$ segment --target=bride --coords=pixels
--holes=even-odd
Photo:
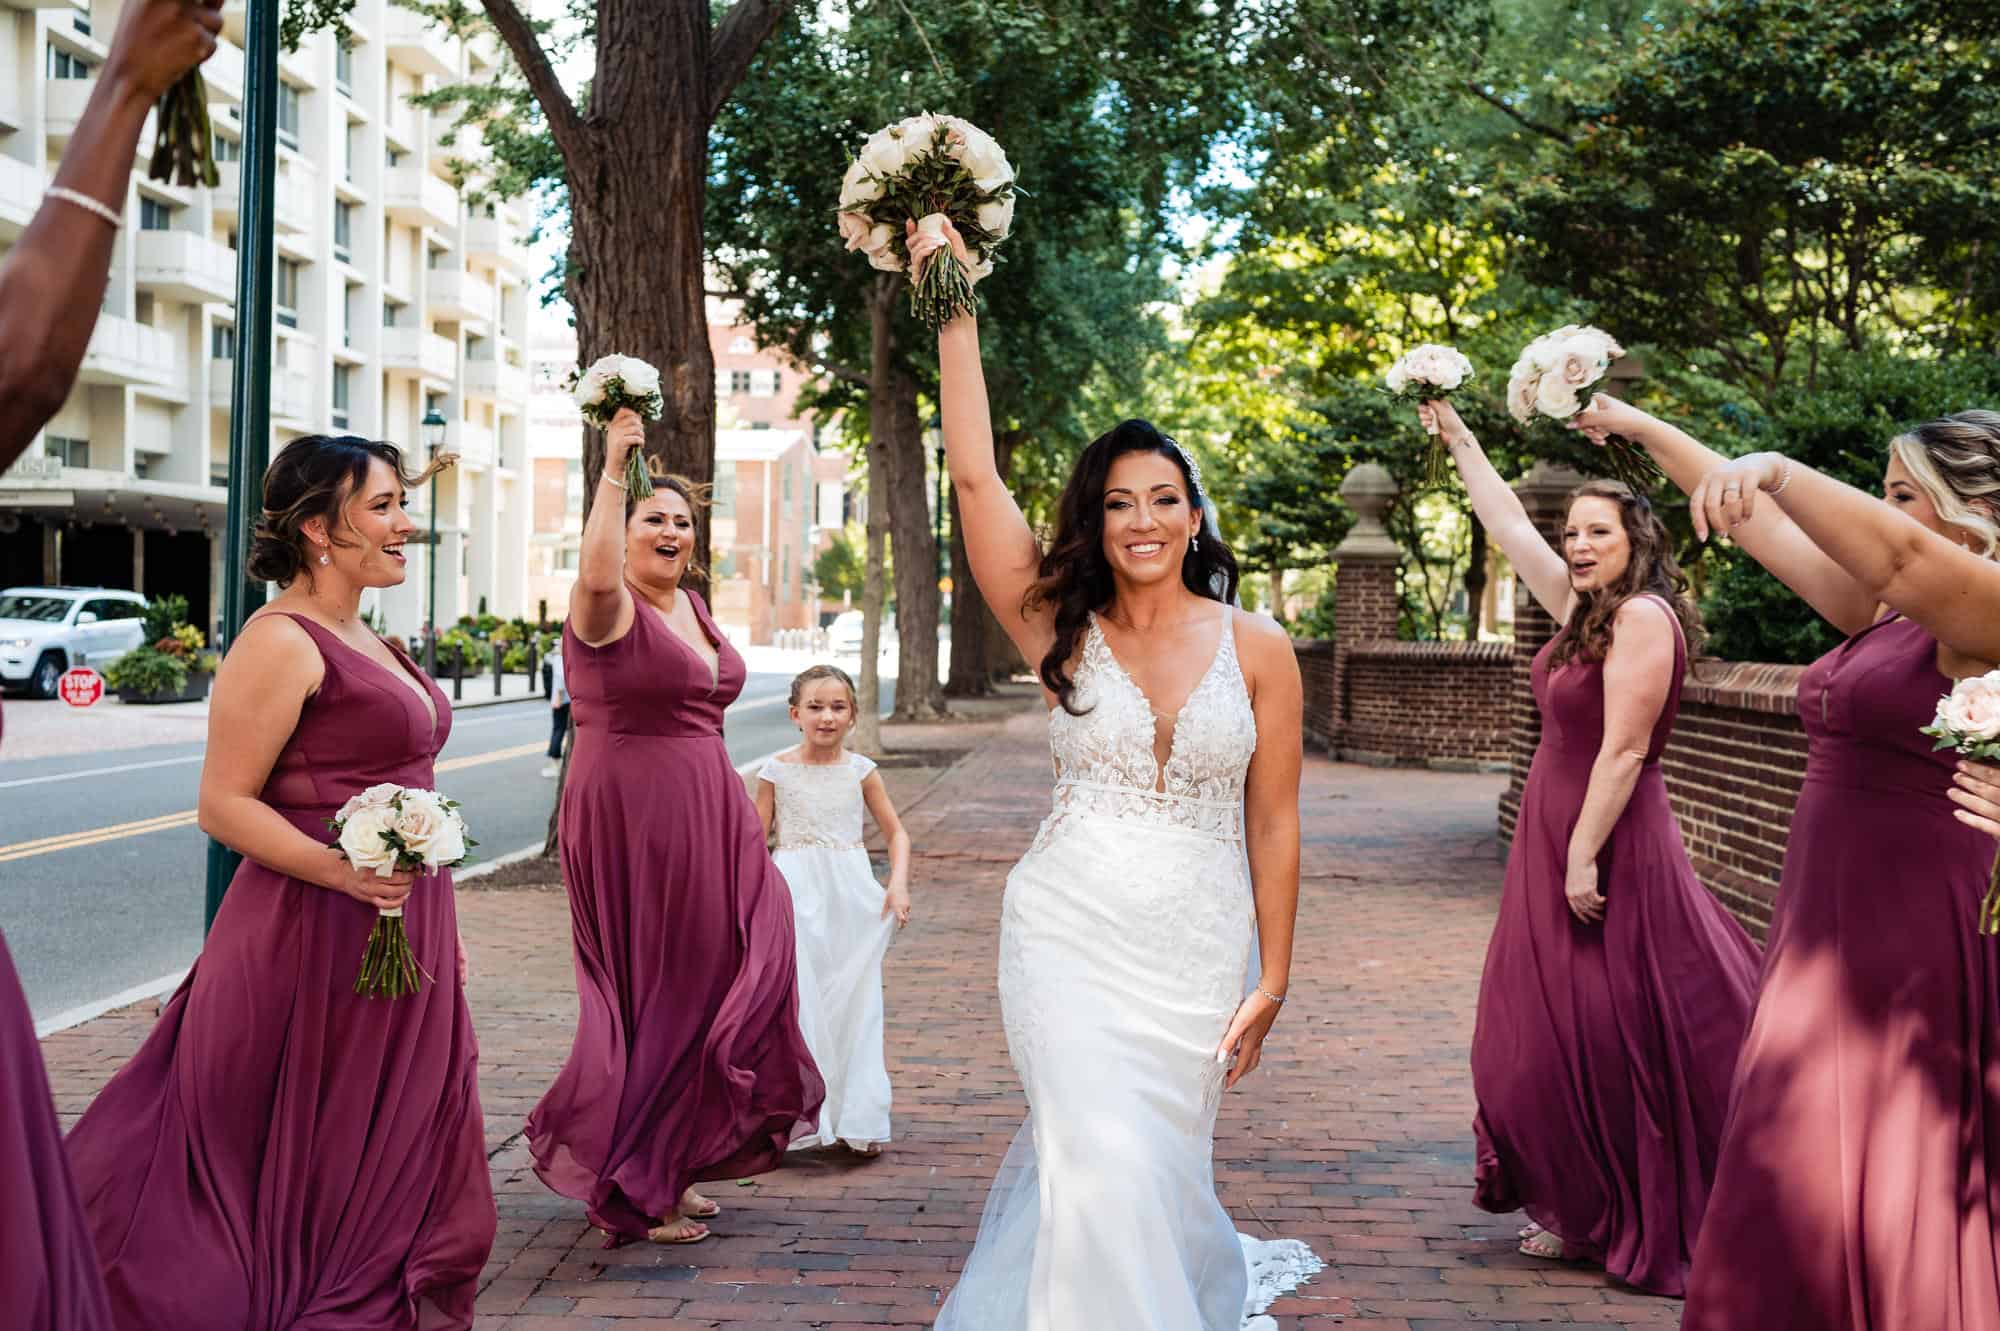
[[[998,988],[1010,1050],[1031,1114],[992,1191],[975,1251],[936,1325],[940,1331],[1224,1331],[1275,1325],[1261,1311],[1321,1266],[1304,1243],[1239,1237],[1214,1193],[1212,1137],[1221,1091],[1248,1076],[1285,998],[1298,891],[1302,684],[1288,637],[1273,623],[1232,609],[1236,563],[1207,516],[1197,467],[1179,446],[1144,421],[1126,421],[1085,448],[1061,497],[1053,542],[1044,553],[997,472],[975,318],[964,315],[939,332],[943,429],[971,564],[981,592],[1028,660],[1040,663],[1056,770],[1053,810],[1008,880],[1002,911]],[[1254,913],[1261,954],[1259,980],[1245,997]]]

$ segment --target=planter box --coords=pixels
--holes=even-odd
[[[191,671],[183,688],[175,693],[144,693],[130,689],[119,689],[115,691],[121,702],[132,704],[162,704],[201,701],[208,696],[213,678],[213,673]]]

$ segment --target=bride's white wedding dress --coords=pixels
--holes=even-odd
[[[1242,840],[1244,779],[1258,736],[1235,646],[1234,610],[1219,606],[1223,624],[1213,661],[1178,713],[1164,769],[1156,758],[1154,709],[1113,655],[1093,616],[1075,675],[1078,716],[1054,708],[1049,724],[1056,769],[1053,810],[1008,880],[1002,912],[999,987],[1010,1052],[1029,1101],[1030,1119],[999,1172],[968,1267],[937,1320],[938,1331],[1234,1331],[1275,1326],[1262,1310],[1321,1266],[1304,1243],[1240,1237],[1214,1193],[1212,1135],[1226,1070],[1214,1055],[1242,998],[1252,936],[1253,904]]]

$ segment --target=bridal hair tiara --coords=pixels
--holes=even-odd
[[[1199,463],[1191,452],[1171,436],[1162,435],[1166,442],[1173,447],[1188,470],[1197,499],[1206,501],[1206,496],[1202,470]],[[1207,507],[1204,501],[1202,507]]]

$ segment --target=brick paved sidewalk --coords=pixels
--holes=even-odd
[[[742,1186],[709,1186],[726,1209],[709,1241],[693,1247],[603,1249],[575,1203],[550,1195],[531,1174],[518,1132],[567,1050],[575,1009],[564,897],[553,891],[462,891],[459,908],[476,969],[472,998],[482,1046],[482,1088],[502,1230],[480,1304],[479,1331],[639,1331],[656,1328],[928,1326],[970,1245],[992,1173],[1023,1113],[998,1020],[994,975],[1000,885],[1047,805],[1049,766],[1041,719],[1029,711],[1001,725],[906,814],[916,849],[916,919],[889,954],[887,977],[896,1141],[877,1162],[813,1156]],[[1502,870],[1492,827],[1501,778],[1346,766],[1311,758],[1306,765],[1304,886],[1292,997],[1257,1076],[1225,1100],[1216,1146],[1221,1197],[1245,1231],[1306,1238],[1329,1264],[1322,1276],[1273,1309],[1285,1331],[1426,1331],[1471,1325],[1676,1326],[1679,1304],[1610,1287],[1601,1273],[1534,1262],[1512,1251],[1518,1218],[1488,1216],[1470,1204],[1472,1106],[1466,1058],[1479,970]],[[61,1110],[72,1117],[143,1034],[151,1009],[114,1014],[44,1042]]]

